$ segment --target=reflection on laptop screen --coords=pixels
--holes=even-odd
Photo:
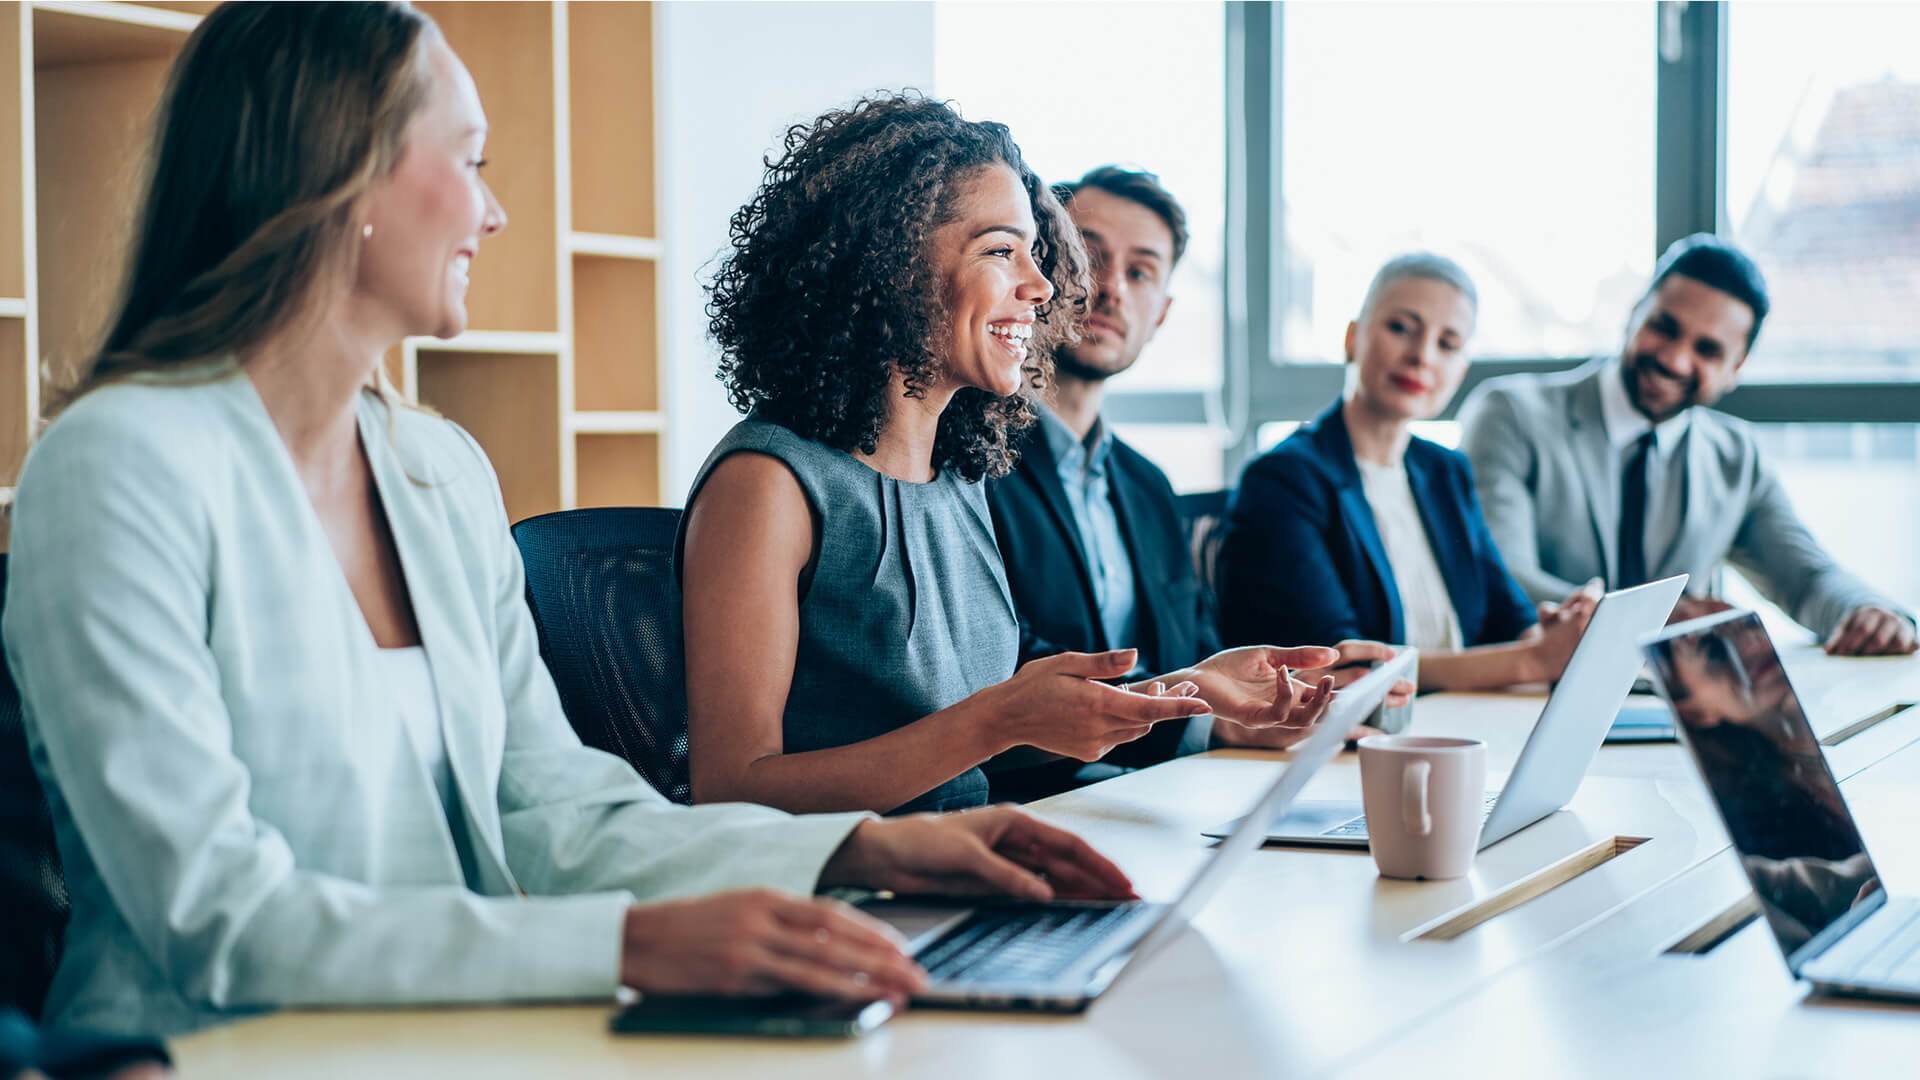
[[[1812,729],[1759,617],[1744,612],[1655,639],[1646,646],[1649,658],[1678,719],[1681,732],[1718,807],[1770,925],[1790,958],[1865,900],[1878,894],[1878,877]]]

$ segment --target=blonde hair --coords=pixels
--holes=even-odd
[[[119,300],[86,369],[59,408],[112,381],[138,374],[167,372],[212,378],[228,370],[227,360],[285,330],[310,312],[321,284],[335,274],[350,275],[357,264],[359,199],[400,162],[408,126],[428,96],[424,44],[439,37],[433,21],[407,3],[227,3],[203,18],[173,64],[157,119]],[[398,398],[381,370],[373,384],[390,401]]]

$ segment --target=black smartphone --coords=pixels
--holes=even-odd
[[[856,1002],[790,993],[771,996],[751,997],[693,995],[650,996],[620,1010],[611,1018],[611,1031],[621,1034],[649,1033],[775,1037],[845,1038],[859,1036],[881,1025],[894,1015],[894,1006],[889,1001]]]

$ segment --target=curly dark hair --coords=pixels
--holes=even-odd
[[[1030,386],[1041,387],[1050,374],[1053,347],[1072,338],[1088,294],[1087,257],[1077,231],[1048,187],[1028,168],[1004,124],[964,120],[951,106],[910,91],[869,97],[788,129],[780,157],[765,159],[766,176],[753,198],[730,219],[730,245],[709,287],[710,335],[721,351],[719,373],[734,406],[837,449],[873,454],[885,420],[891,375],[902,372],[908,397],[923,397],[943,365],[936,343],[945,321],[942,296],[927,250],[931,232],[955,216],[954,199],[978,172],[998,163],[1014,170],[1030,198],[1037,229],[1036,262],[1055,290],[1040,309],[1025,371]],[[1024,392],[1005,397],[965,387],[950,400],[940,419],[933,455],[935,469],[953,469],[968,482],[1006,474],[1016,461],[1010,437],[1034,419]]]

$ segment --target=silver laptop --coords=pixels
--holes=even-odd
[[[1062,901],[1044,904],[944,899],[876,899],[859,905],[868,913],[890,923],[908,939],[910,952],[929,973],[929,986],[915,1000],[917,1004],[964,1008],[1080,1011],[1107,989],[1121,971],[1173,938],[1262,839],[1259,828],[1237,829],[1214,849],[1174,903]],[[1256,804],[1247,820],[1269,821],[1295,798],[1314,772],[1335,755],[1350,732],[1383,700],[1393,683],[1412,669],[1411,649],[1340,692],[1323,719]]]
[[[1674,707],[1683,741],[1696,761],[1789,969],[1823,993],[1920,1001],[1920,898],[1889,898],[1805,712],[1757,615],[1738,609],[1678,625],[1649,640],[1645,650],[1663,694]]]
[[[1577,791],[1584,774],[1619,712],[1642,666],[1639,641],[1664,625],[1688,579],[1682,575],[1606,594],[1599,603],[1572,657],[1524,746],[1504,788],[1486,794],[1479,847],[1483,849],[1564,807]],[[1269,827],[1268,841],[1298,845],[1367,848],[1369,839],[1363,807],[1359,801],[1304,800]],[[1237,827],[1237,822],[1222,827],[1222,831]]]

